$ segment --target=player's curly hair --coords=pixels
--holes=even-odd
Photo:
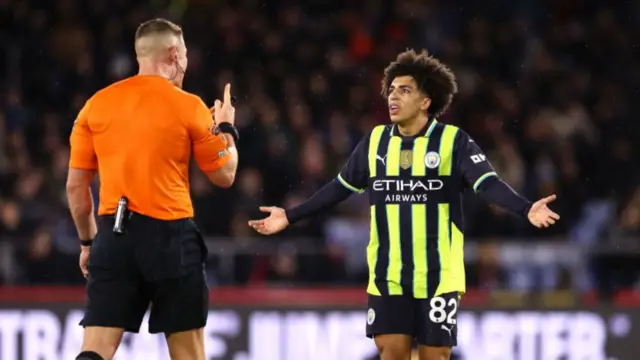
[[[431,99],[431,104],[428,111],[431,115],[437,117],[443,114],[448,108],[458,90],[455,76],[451,69],[432,56],[424,49],[419,54],[413,49],[408,49],[397,56],[396,60],[390,63],[384,71],[381,93],[384,98],[388,97],[388,89],[395,78],[401,76],[412,76],[423,94]]]

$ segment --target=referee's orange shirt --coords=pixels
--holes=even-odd
[[[98,215],[114,214],[120,197],[128,197],[130,210],[156,219],[171,220],[194,217],[189,187],[189,165],[192,153],[201,171],[208,172],[220,169],[228,160],[227,143],[222,134],[214,135],[211,130],[214,123],[208,108],[199,97],[177,88],[161,77],[137,75],[119,82],[99,91],[87,101],[77,118],[70,137],[70,168],[92,170],[98,170],[100,185]]]

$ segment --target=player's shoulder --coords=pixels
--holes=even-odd
[[[386,134],[391,135],[393,126],[392,124],[381,124],[373,127],[370,131],[365,134],[365,138],[368,139],[372,137],[378,137],[382,136]]]
[[[447,132],[453,134],[455,134],[462,133],[462,129],[455,125],[449,124],[436,120],[435,128],[441,128],[443,132]]]
[[[455,141],[459,141],[461,139],[467,139],[470,137],[469,136],[464,130],[459,127],[455,125],[438,122],[436,126],[441,127],[443,135],[448,134],[449,136],[453,136]]]
[[[462,129],[456,126],[447,124],[447,128],[449,128],[449,132],[453,137],[453,143],[454,151],[462,151],[462,149],[467,149],[470,144],[474,142],[473,138],[466,132]]]

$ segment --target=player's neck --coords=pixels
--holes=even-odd
[[[409,137],[417,135],[428,123],[429,119],[426,115],[420,115],[415,118],[409,119],[401,123],[397,123],[398,131],[400,135]]]

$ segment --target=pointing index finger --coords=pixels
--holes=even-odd
[[[229,83],[228,82],[225,86],[224,91],[224,95],[223,100],[224,104],[228,104],[231,105],[231,84]]]

